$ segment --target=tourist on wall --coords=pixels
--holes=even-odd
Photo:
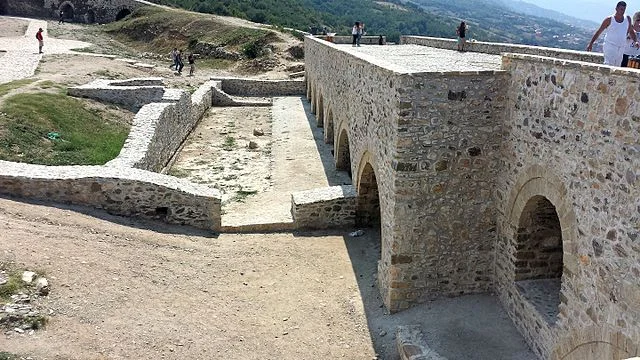
[[[41,54],[44,52],[42,51],[44,43],[43,38],[43,29],[41,28],[40,27],[36,34],[36,39],[38,40],[39,46],[39,54]]]
[[[629,35],[627,38],[628,46],[625,47],[625,49],[621,66],[624,67],[628,67],[629,56],[636,57],[640,55],[640,49],[633,42]],[[636,12],[632,18],[632,28],[636,35],[636,38],[638,38],[638,34],[640,31],[640,12]]]
[[[456,30],[456,34],[458,35],[457,50],[462,52],[466,51],[464,49],[466,42],[466,35],[467,27],[466,22],[462,21]]]
[[[638,47],[636,34],[633,30],[631,18],[629,16],[625,16],[626,4],[624,1],[619,1],[616,6],[614,14],[605,18],[600,27],[593,36],[586,49],[587,51],[591,51],[594,43],[605,29],[606,31],[603,48],[604,58],[604,65],[621,66],[625,49],[630,46],[627,40],[627,36],[631,39],[633,47]]]
[[[359,46],[359,41],[360,27],[360,23],[356,21],[352,29],[352,46]]]
[[[188,57],[188,62],[190,66],[189,76],[193,76],[195,71],[195,57],[193,53],[190,53]]]

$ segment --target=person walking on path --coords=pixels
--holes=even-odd
[[[64,14],[62,10],[60,10],[59,13],[59,20],[58,24],[64,24]]]
[[[42,49],[43,49],[44,42],[43,35],[43,29],[41,28],[40,27],[38,31],[36,34],[36,39],[38,40],[39,46],[39,54],[41,54],[43,53]]]
[[[466,34],[467,28],[466,24],[463,20],[456,30],[457,36],[458,34],[457,50],[463,52],[464,52],[464,48],[466,43]]]
[[[178,51],[177,48],[173,48],[173,49],[170,54],[172,60],[172,64],[170,65],[170,69],[174,68],[177,72],[178,66],[177,55]]]
[[[189,76],[193,76],[195,71],[195,57],[193,53],[190,53],[188,57],[188,62],[190,66]]]
[[[179,75],[183,74],[182,73],[182,70],[184,66],[184,64],[182,58],[182,51],[180,50],[178,50],[176,56],[176,64],[177,68],[176,69]]]
[[[593,44],[605,29],[606,31],[603,48],[604,58],[604,64],[614,66],[621,66],[625,49],[629,44],[627,41],[627,35],[632,41],[631,46],[638,47],[638,44],[635,31],[633,31],[631,20],[629,16],[625,16],[626,4],[624,1],[619,1],[616,6],[615,14],[609,16],[604,19],[600,27],[593,36],[586,49],[588,51],[592,51]]]

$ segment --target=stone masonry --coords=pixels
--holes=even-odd
[[[109,23],[120,19],[142,6],[154,5],[146,1],[132,0],[0,0],[0,15],[7,15],[58,19],[59,15],[59,11],[63,10],[65,21],[81,22],[86,23]]]
[[[319,126],[324,127],[326,141],[334,144],[336,166],[352,173],[356,195],[356,221],[381,227],[382,255],[378,265],[378,283],[386,306],[393,312],[438,296],[453,296],[476,292],[496,292],[506,312],[541,359],[605,359],[637,356],[640,341],[640,71],[599,65],[601,56],[588,53],[511,45],[477,44],[476,49],[490,54],[500,54],[504,50],[528,54],[485,55],[480,53],[456,53],[447,49],[451,44],[443,39],[421,39],[431,46],[341,46],[311,37],[305,39],[307,92]]]

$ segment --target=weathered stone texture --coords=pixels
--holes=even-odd
[[[139,110],[143,105],[155,102],[162,102],[165,95],[165,89],[161,79],[159,84],[153,78],[143,82],[144,79],[134,79],[138,81],[125,82],[100,79],[94,81],[88,84],[69,88],[67,93],[72,96],[90,98],[105,102],[113,103],[122,105],[135,111]]]
[[[559,338],[574,330],[592,326],[609,327],[632,339],[640,339],[640,248],[638,244],[640,217],[640,116],[640,82],[637,70],[615,68],[523,55],[508,55],[503,60],[503,68],[511,74],[507,115],[504,130],[500,172],[495,193],[498,207],[498,238],[496,256],[496,287],[503,304],[534,350],[543,358],[548,358]],[[538,195],[548,199],[555,208],[561,229],[563,256],[563,270],[558,319],[555,324],[547,324],[517,291],[514,259],[521,217],[531,199]],[[584,338],[585,343],[594,339]]]
[[[305,95],[305,80],[273,80],[251,79],[224,77],[215,77],[211,79],[221,82],[221,88],[225,93],[233,95],[252,96],[280,96]]]
[[[0,193],[8,195],[61,203],[69,203],[103,209],[114,214],[160,220],[170,223],[192,226],[216,231],[220,230],[220,195],[216,190],[173,177],[136,169],[112,168],[101,166],[62,166],[56,167],[0,161]]]
[[[296,192],[292,194],[292,214],[296,228],[313,229],[323,229],[342,226],[355,226],[356,198],[355,188],[351,185],[343,185]]]
[[[382,67],[369,65],[366,59],[334,49],[335,45],[308,37],[305,43],[306,65],[312,106],[320,122],[324,122],[326,114],[332,114],[332,124],[324,124],[325,130],[333,132],[337,164],[351,170],[359,186],[365,165],[370,164],[374,169],[380,206],[382,241],[382,256],[379,266],[379,280],[385,303],[392,312],[407,308],[412,304],[439,296],[488,291],[491,284],[495,219],[491,191],[498,169],[497,162],[505,94],[506,74],[494,71],[445,74],[437,72],[421,73],[399,73]],[[359,198],[363,187],[357,186]]]
[[[505,53],[512,53],[525,54],[571,60],[582,61],[602,64],[604,59],[602,53],[597,53],[554,48],[538,47],[516,44],[496,43],[476,41],[466,41],[465,49],[469,51],[483,53],[499,55]],[[414,44],[438,48],[453,50],[457,50],[457,40],[418,36],[401,36],[400,41],[401,44]]]
[[[140,7],[150,5],[146,2],[133,0],[40,0],[41,5],[43,3],[45,8],[49,12],[48,16],[57,19],[59,10],[63,9],[68,12],[68,9],[72,9],[73,21],[77,22],[92,23],[106,23],[113,22]],[[23,0],[7,0],[10,2]],[[68,14],[64,17],[70,16],[72,14]]]

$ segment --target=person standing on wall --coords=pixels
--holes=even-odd
[[[616,6],[616,10],[614,14],[604,19],[600,27],[593,36],[586,49],[588,51],[592,51],[593,44],[605,29],[606,31],[603,48],[604,58],[604,64],[614,66],[621,66],[625,49],[629,44],[627,41],[627,35],[633,41],[632,45],[638,48],[638,45],[635,31],[633,31],[631,19],[629,16],[625,16],[626,4],[624,1],[619,1]]]
[[[466,43],[466,34],[467,28],[466,24],[463,20],[456,30],[458,37],[457,50],[463,52],[464,52],[464,47]]]
[[[36,34],[36,39],[38,40],[39,46],[39,54],[41,54],[44,52],[42,51],[44,43],[43,38],[43,29],[41,28],[40,27],[38,31]]]
[[[633,42],[629,35],[627,38],[628,46],[625,47],[625,49],[621,66],[624,67],[628,67],[628,61],[630,56],[640,56],[640,50]],[[640,31],[640,12],[636,12],[632,18],[632,28],[636,35],[636,38],[638,38],[638,34]]]
[[[354,48],[357,44],[359,47],[359,39],[360,27],[360,23],[356,21],[352,29],[352,38],[353,38],[352,42],[352,46],[354,46]]]

